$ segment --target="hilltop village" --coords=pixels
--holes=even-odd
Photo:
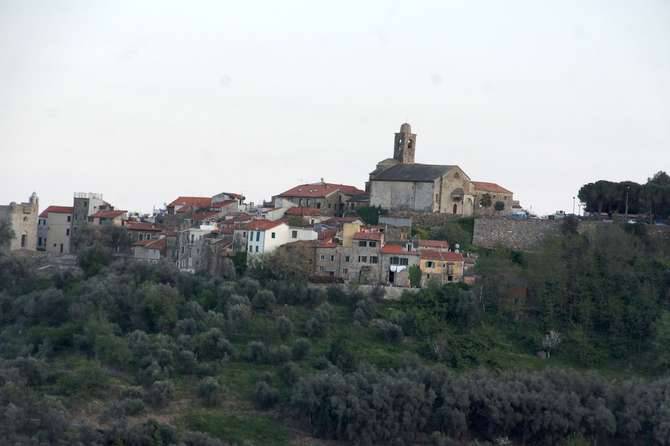
[[[118,256],[130,256],[145,262],[170,261],[184,272],[207,272],[214,275],[225,275],[235,262],[253,263],[273,254],[305,269],[313,281],[376,284],[403,287],[424,285],[432,280],[444,283],[470,281],[468,273],[475,260],[457,244],[449,241],[424,239],[412,234],[412,219],[430,214],[456,218],[490,215],[508,216],[521,209],[510,190],[491,182],[473,181],[460,166],[414,163],[418,137],[405,122],[394,136],[392,157],[380,161],[371,172],[364,188],[321,181],[310,184],[301,184],[271,196],[270,200],[260,205],[247,202],[243,193],[222,192],[211,196],[178,196],[152,215],[133,214],[106,201],[97,193],[74,193],[73,202],[51,204],[41,211],[36,193],[26,202],[0,206],[0,221],[6,221],[13,231],[10,250],[41,251],[56,257],[76,254],[84,233],[93,229],[107,227],[121,228],[128,244],[117,248]],[[412,270],[419,270],[419,282],[411,280]],[[374,223],[362,216],[374,215]]]

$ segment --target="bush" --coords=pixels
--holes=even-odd
[[[271,290],[260,290],[252,299],[252,304],[255,309],[260,311],[269,309],[271,305],[275,304],[276,300],[274,294]]]
[[[254,395],[254,402],[257,408],[262,409],[269,409],[273,407],[278,402],[279,398],[279,394],[277,390],[272,387],[265,381],[261,381],[256,384]]]
[[[145,396],[147,403],[155,407],[165,407],[173,397],[174,393],[174,388],[171,382],[165,380],[163,381],[155,381],[147,391]]]
[[[221,330],[217,328],[212,328],[197,336],[195,341],[198,357],[204,360],[213,360],[226,359],[234,355],[234,347],[226,338]]]
[[[316,317],[312,317],[306,321],[305,326],[305,332],[308,337],[319,337],[324,335],[326,330],[326,324]]]
[[[250,341],[247,346],[247,358],[250,362],[259,363],[265,363],[269,362],[270,355],[267,346],[263,342],[259,341]]]
[[[125,399],[121,401],[122,406],[124,407],[124,411],[127,416],[135,416],[139,415],[144,412],[145,408],[144,402],[138,398],[128,398],[130,399]]]
[[[277,320],[277,330],[281,338],[284,339],[288,338],[292,333],[293,329],[293,325],[291,321],[288,317],[284,316],[280,316]]]
[[[293,360],[299,361],[305,359],[309,355],[311,348],[311,344],[308,339],[302,338],[298,338],[293,344],[291,350]]]
[[[292,386],[298,381],[300,373],[300,369],[298,365],[292,362],[288,362],[279,369],[278,375],[283,384],[287,386]]]
[[[381,319],[375,319],[371,322],[371,326],[378,330],[381,336],[385,341],[393,343],[398,343],[402,340],[403,336],[403,332],[402,328],[398,325],[388,321]]]
[[[221,387],[217,380],[211,377],[205,377],[199,382],[198,389],[198,396],[206,406],[215,406],[219,404],[221,399]]]
[[[285,345],[281,345],[273,349],[272,348],[270,355],[273,363],[278,364],[282,364],[290,360],[292,356],[291,349]]]

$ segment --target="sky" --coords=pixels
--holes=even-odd
[[[644,181],[658,170],[670,170],[670,0],[537,0],[339,1],[335,2],[295,1],[41,0],[0,0],[0,203],[26,201],[33,190],[40,196],[40,206],[71,205],[73,192],[98,192],[119,209],[148,212],[181,195],[210,196],[223,191],[242,193],[257,203],[301,183],[324,181],[363,186],[377,162],[393,155],[393,137],[403,122],[409,122],[417,136],[416,163],[457,164],[474,180],[495,182],[513,191],[523,206],[541,214],[572,210],[573,198],[583,184],[600,179]]]

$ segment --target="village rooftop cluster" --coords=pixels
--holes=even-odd
[[[244,256],[247,263],[260,261],[270,254],[277,254],[304,267],[314,281],[351,282],[405,287],[410,285],[410,269],[415,265],[421,269],[421,285],[433,280],[443,283],[468,281],[467,273],[473,262],[469,255],[447,241],[418,239],[411,234],[412,217],[423,214],[446,214],[458,217],[481,215],[510,215],[521,210],[511,191],[495,183],[474,181],[457,165],[415,164],[416,136],[406,122],[394,136],[393,157],[379,161],[362,190],[355,186],[320,181],[310,184],[302,184],[272,196],[271,201],[258,205],[247,203],[243,193],[224,192],[211,196],[180,196],[152,215],[131,214],[104,200],[101,193],[74,193],[72,205],[51,205],[40,212],[38,196],[33,193],[28,202],[0,207],[0,219],[9,223],[15,236],[10,245],[11,250],[43,251],[56,256],[67,256],[75,253],[74,237],[86,227],[115,226],[125,228],[132,244],[131,252],[125,254],[146,262],[171,261],[182,271],[194,273],[202,271],[220,275],[234,257]],[[362,209],[383,209],[387,215],[379,218],[378,224],[365,224],[359,214]]]

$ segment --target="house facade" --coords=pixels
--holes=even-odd
[[[73,207],[61,206],[49,206],[39,215],[38,226],[38,230],[37,249],[56,254],[68,254],[70,251],[70,244],[72,225]]]
[[[422,285],[424,286],[431,281],[436,281],[441,284],[463,282],[464,266],[464,258],[461,253],[451,252],[447,252],[430,249],[425,249],[420,251],[420,268],[422,272]]]
[[[515,204],[513,196],[513,192],[495,183],[477,181],[473,181],[475,197],[475,207],[477,215],[510,215],[513,211]]]
[[[328,216],[342,216],[347,209],[351,209],[349,202],[355,199],[358,203],[363,202],[367,202],[367,192],[352,186],[340,184],[327,183],[322,180],[321,182],[309,184],[301,184],[273,197],[273,203],[276,208],[288,208],[295,207],[314,208],[318,209],[321,215]]]
[[[14,233],[14,237],[9,241],[9,250],[37,250],[38,218],[39,201],[36,193],[33,193],[27,202],[21,203],[12,202],[8,205],[0,206],[0,221],[7,223]]]

